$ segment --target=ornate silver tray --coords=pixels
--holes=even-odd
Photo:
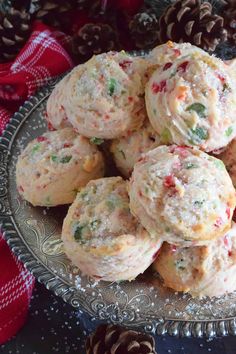
[[[37,279],[71,305],[85,311],[94,318],[122,324],[128,327],[138,327],[148,332],[163,334],[200,337],[204,335],[210,337],[221,335],[236,334],[236,292],[221,298],[199,300],[187,295],[182,295],[163,288],[159,279],[148,271],[133,282],[111,283],[102,282],[98,283],[80,274],[64,255],[60,238],[61,223],[66,212],[66,207],[58,208],[35,208],[20,198],[17,191],[15,181],[15,166],[19,153],[28,142],[46,130],[46,124],[44,118],[45,105],[49,95],[59,78],[58,78],[25,103],[10,121],[0,141],[0,225],[7,241],[13,251]]]

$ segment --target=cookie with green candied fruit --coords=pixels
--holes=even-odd
[[[65,252],[69,259],[85,274],[97,280],[112,281],[132,280],[145,271],[154,260],[160,248],[162,242],[156,238],[152,238],[146,230],[142,227],[134,216],[130,213],[127,189],[127,183],[120,177],[108,177],[89,182],[86,187],[79,192],[74,202],[70,207],[67,215],[63,222],[62,237]]]
[[[221,236],[228,231],[231,226],[232,215],[236,204],[236,194],[230,177],[222,161],[203,152],[195,148],[174,145],[170,146],[161,146],[144,154],[140,160],[135,164],[129,185],[130,207],[131,211],[139,220],[142,225],[153,235],[158,235],[164,241],[185,247],[185,246],[200,245]]]
[[[206,53],[193,52],[174,61],[168,65],[164,65],[161,70],[155,70],[146,86],[145,95],[147,111],[150,121],[153,127],[160,135],[165,137],[166,143],[171,144],[184,145],[197,147],[204,151],[209,152],[223,148],[236,137],[236,82],[235,77],[232,72],[232,68],[219,59]]]
[[[176,291],[186,292],[190,293],[193,297],[202,297],[207,296],[212,297],[217,296],[221,296],[227,293],[230,293],[236,290],[236,226],[234,222],[231,229],[224,235],[214,240],[210,241],[208,245],[193,247],[179,247],[172,244],[164,243],[158,256],[153,264],[153,269],[159,272],[164,282],[164,285]]]
[[[111,139],[123,136],[129,131],[139,128],[142,124],[146,116],[144,97],[144,92],[143,77],[145,73],[144,59],[140,57],[134,58],[123,51],[105,53],[92,57],[89,61],[77,67],[72,73],[66,86],[66,98],[64,102],[64,107],[66,116],[74,128],[82,135],[90,138],[95,137],[103,139]]]
[[[19,156],[16,167],[16,180],[18,190],[21,196],[35,206],[54,206],[72,203],[79,189],[86,185],[92,179],[99,178],[104,175],[104,163],[102,153],[98,150],[97,146],[93,144],[86,138],[79,135],[71,128],[65,128],[60,130],[46,133],[38,137],[29,143]]]

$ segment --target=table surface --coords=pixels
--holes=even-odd
[[[42,285],[37,283],[34,292],[31,303],[28,321],[22,330],[10,341],[0,347],[0,354],[52,354],[56,353],[63,354],[70,353],[84,354],[84,343],[87,336],[96,326],[97,324],[80,311],[74,309],[50,292]],[[158,354],[170,353],[175,354],[236,354],[236,337],[227,337],[210,340],[204,339],[179,339],[166,336],[166,337],[156,337],[156,343]]]

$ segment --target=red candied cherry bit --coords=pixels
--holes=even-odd
[[[165,71],[170,68],[173,64],[170,62],[169,62],[165,64],[163,68],[163,71]]]
[[[171,245],[171,249],[170,249],[172,253],[173,253],[177,251],[177,249],[176,245]]]
[[[184,62],[178,66],[177,71],[181,71],[185,72],[189,63],[189,61],[186,61]]]
[[[229,206],[228,208],[227,206],[226,210],[226,214],[228,219],[230,219],[231,213]]]
[[[22,185],[21,184],[18,188],[19,193],[20,192],[24,192],[24,189]]]
[[[138,192],[138,195],[141,197],[143,197],[143,195],[140,189]]]
[[[224,78],[221,74],[217,73],[217,75],[216,75],[219,80],[224,84],[226,80],[225,77]]]
[[[160,91],[160,87],[159,84],[158,84],[155,82],[153,82],[152,87],[152,92],[155,94],[159,92]]]
[[[133,102],[134,99],[131,95],[130,97],[129,95],[128,100],[130,103]]]
[[[155,95],[156,94],[160,92],[166,92],[166,80],[163,80],[159,83],[154,82],[152,85],[152,91]]]
[[[189,147],[182,145],[184,146],[172,146],[169,148],[169,152],[172,153],[177,153],[182,157],[186,157],[188,156],[188,152],[187,148]]]
[[[163,185],[167,188],[175,187],[175,182],[174,177],[172,174],[164,177]]]
[[[48,130],[51,131],[55,131],[55,129],[52,125],[50,121],[48,123]]]
[[[145,155],[141,155],[141,157],[136,161],[139,162],[145,163],[147,161],[147,157]]]
[[[63,148],[69,148],[73,146],[73,144],[69,143],[65,143],[63,146]]]
[[[228,255],[229,257],[232,256],[232,250],[229,248],[231,248],[229,242],[228,236],[229,237],[227,234],[224,236],[224,240],[222,241],[224,241],[224,245],[225,247],[228,251]]]
[[[110,119],[110,115],[106,114],[105,114],[104,118],[105,120],[109,120]]]
[[[177,57],[181,55],[181,51],[178,49],[174,48],[173,50],[175,54],[176,58]]]
[[[41,142],[48,141],[48,139],[47,138],[43,136],[39,136],[38,138],[37,136],[37,140],[36,138],[37,142]]]
[[[119,63],[120,67],[124,70],[128,68],[132,63],[132,61],[130,60],[125,60]]]
[[[228,248],[229,248],[228,234],[227,236],[227,233],[224,237],[224,241],[223,239],[225,247]]]
[[[216,220],[215,224],[213,225],[218,228],[219,227],[223,224],[223,221],[221,217],[218,217]]]

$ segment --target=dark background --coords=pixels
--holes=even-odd
[[[84,343],[87,336],[96,326],[95,322],[90,320],[88,316],[74,309],[50,292],[42,285],[36,283],[36,285],[31,303],[28,321],[20,332],[10,341],[0,347],[0,354],[52,354],[56,353],[63,354],[72,353],[84,354]],[[236,337],[228,337],[211,340],[203,339],[180,339],[165,336],[167,337],[157,337],[156,344],[158,354],[170,353],[175,354],[236,354]]]

